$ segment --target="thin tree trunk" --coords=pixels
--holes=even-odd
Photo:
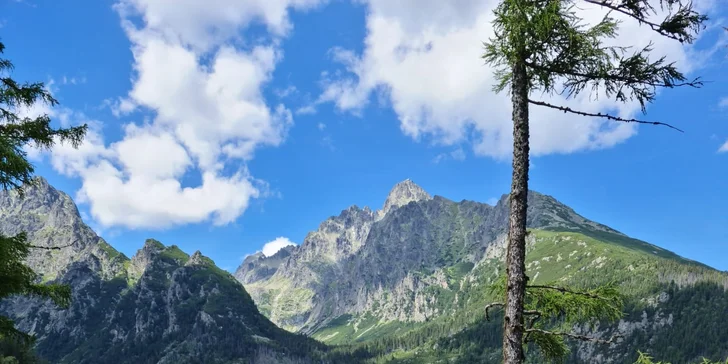
[[[514,64],[512,70],[512,84],[511,95],[513,111],[512,116],[514,126],[513,133],[513,165],[511,193],[509,197],[510,205],[508,244],[506,255],[507,293],[505,310],[504,327],[503,352],[504,364],[519,364],[524,362],[523,340],[524,330],[524,321],[523,314],[526,285],[525,264],[526,246],[525,248],[528,186],[529,156],[529,142],[528,83],[525,63],[521,61]]]

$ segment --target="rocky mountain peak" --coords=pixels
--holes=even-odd
[[[381,211],[381,216],[385,215],[390,211],[395,208],[403,206],[411,202],[416,201],[414,202],[433,199],[423,188],[422,188],[409,179],[403,181],[396,184],[389,193],[385,202],[384,206]]]
[[[199,250],[196,250],[185,264],[185,266],[190,266],[205,265],[205,260],[203,259],[204,257]]]
[[[130,278],[137,279],[142,276],[142,275],[147,268],[154,260],[166,247],[160,242],[154,239],[147,239],[142,249],[139,249],[136,254],[132,257],[131,262],[128,268],[128,274]]]

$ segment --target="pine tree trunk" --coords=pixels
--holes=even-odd
[[[508,245],[506,255],[507,288],[504,324],[503,355],[505,364],[521,364],[524,360],[523,342],[524,328],[524,321],[523,314],[526,285],[525,264],[526,246],[525,248],[529,160],[529,142],[528,83],[525,62],[516,62],[512,69],[512,91],[511,89],[513,129],[513,166],[511,192],[509,197],[510,205]]]

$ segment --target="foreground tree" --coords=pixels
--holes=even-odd
[[[680,86],[701,87],[700,79],[689,80],[670,62],[663,57],[656,60],[651,59],[652,45],[634,51],[627,45],[619,47],[603,45],[604,40],[617,37],[618,23],[610,14],[619,13],[643,25],[644,31],[650,31],[682,43],[692,43],[707,17],[696,12],[689,0],[503,0],[495,11],[494,30],[496,35],[485,44],[484,60],[496,68],[497,83],[493,89],[498,92],[508,89],[511,94],[513,126],[513,171],[510,198],[509,235],[506,256],[507,290],[505,306],[503,349],[504,364],[523,363],[524,307],[527,279],[525,272],[525,250],[529,157],[529,104],[545,107],[583,116],[604,118],[616,121],[671,126],[665,123],[628,118],[602,113],[585,112],[531,98],[534,91],[552,95],[556,93],[572,97],[585,91],[621,102],[638,102],[644,114],[647,104],[653,101],[659,88],[672,88]],[[591,26],[584,25],[575,10],[577,4],[586,3],[602,7],[606,14],[600,22]],[[658,14],[656,6],[667,11],[668,15],[658,22],[651,19]]]
[[[28,160],[24,147],[29,146],[48,150],[57,142],[68,142],[76,148],[81,142],[86,132],[87,125],[69,128],[52,128],[49,115],[34,117],[21,116],[24,111],[39,103],[44,103],[53,106],[58,103],[41,83],[31,83],[19,84],[9,77],[14,65],[8,60],[0,57],[0,186],[3,190],[14,189],[22,195],[24,187],[33,184],[34,168]],[[11,237],[0,235],[0,300],[15,295],[28,295],[51,299],[55,303],[63,307],[69,306],[71,290],[68,286],[52,284],[39,284],[36,273],[23,263],[32,249],[58,249],[62,247],[37,247],[29,244],[25,232]],[[15,329],[13,322],[8,317],[0,316],[0,340],[16,340],[26,344],[31,341],[31,337]],[[0,56],[4,51],[4,44],[0,42]]]
[[[613,283],[590,289],[577,289],[555,283],[534,285],[526,285],[523,315],[527,318],[523,329],[524,334],[522,347],[523,352],[532,343],[540,352],[540,357],[549,362],[561,362],[569,352],[566,340],[589,342],[599,344],[610,344],[622,336],[617,334],[607,339],[603,339],[574,332],[573,328],[577,326],[591,328],[601,322],[612,322],[623,318],[624,298]],[[497,282],[489,287],[491,295],[505,299],[507,291],[506,287],[507,277],[503,276]],[[504,301],[498,301],[485,306],[485,316],[489,321],[490,309],[501,308],[505,306]]]

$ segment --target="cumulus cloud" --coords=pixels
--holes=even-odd
[[[104,102],[115,116],[132,115],[136,110],[152,111],[151,120],[123,125],[121,140],[105,140],[100,123],[95,123],[79,150],[62,145],[52,151],[51,160],[53,167],[61,173],[81,178],[82,184],[77,194],[79,202],[88,203],[93,219],[104,227],[117,226],[129,228],[164,228],[188,223],[209,222],[220,225],[232,222],[246,210],[251,200],[265,194],[265,184],[252,176],[246,166],[261,146],[280,146],[293,122],[292,112],[282,104],[268,104],[262,93],[282,55],[279,44],[291,27],[288,17],[289,9],[308,9],[319,4],[322,0],[215,0],[205,3],[195,0],[166,1],[158,0],[119,0],[114,7],[120,15],[122,28],[130,41],[133,58],[132,86],[128,93]],[[252,42],[240,35],[253,21],[263,25],[271,32],[269,39]],[[73,125],[88,122],[83,115],[71,112],[67,117]],[[200,181],[190,186],[189,176]]]
[[[179,0],[172,2],[165,0],[120,0],[115,6],[126,22],[133,15],[141,15],[146,27],[169,41],[187,46],[201,52],[207,51],[233,39],[240,39],[239,31],[252,22],[262,23],[272,34],[280,36],[285,35],[292,27],[288,17],[289,8],[304,10],[320,5],[324,0],[212,0],[208,1],[188,0]]]
[[[279,237],[265,244],[262,249],[262,253],[267,257],[269,257],[277,253],[281,249],[287,246],[297,245],[285,237]]]
[[[362,54],[336,48],[331,52],[334,59],[346,68],[342,76],[329,71],[322,76],[323,91],[318,102],[331,102],[340,110],[358,113],[367,105],[372,94],[386,97],[398,116],[402,132],[416,140],[426,139],[435,144],[451,145],[471,141],[475,153],[496,158],[507,158],[512,147],[510,103],[506,93],[496,94],[492,92],[493,70],[482,62],[482,42],[492,36],[492,11],[499,0],[461,0],[445,2],[434,0],[367,0],[367,33]],[[634,125],[567,115],[555,110],[531,107],[531,152],[536,155],[612,147],[637,133]],[[690,71],[694,65],[689,62],[689,49],[640,27],[636,22],[625,19],[621,29],[621,38],[615,41],[627,40],[631,45],[647,45],[651,40],[658,55],[665,55]],[[585,95],[569,101],[557,96],[545,100],[589,112],[607,111],[622,116],[631,116],[639,107],[633,104],[618,105],[602,97],[596,101]],[[601,9],[584,5],[582,14],[587,22],[597,21],[604,13]]]

